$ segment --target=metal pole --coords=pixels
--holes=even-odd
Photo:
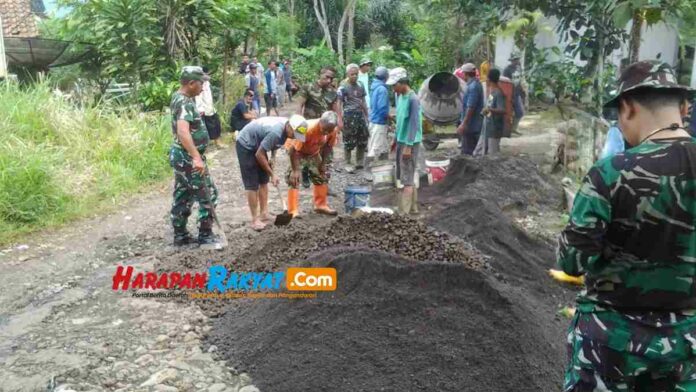
[[[7,66],[5,54],[4,37],[2,21],[2,17],[0,15],[0,78],[6,78],[8,73],[7,70]]]

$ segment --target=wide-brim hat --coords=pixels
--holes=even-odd
[[[618,106],[620,96],[625,93],[634,90],[642,88],[664,89],[671,90],[686,91],[693,97],[696,90],[684,85],[679,84],[671,66],[669,64],[655,60],[647,60],[634,63],[626,67],[619,78],[617,88],[611,92],[612,98],[603,105],[607,108],[614,108]]]
[[[364,65],[371,65],[374,63],[368,58],[364,58],[360,61],[359,66],[362,67]]]

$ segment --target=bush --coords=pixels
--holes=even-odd
[[[79,109],[66,100],[54,94],[49,83],[45,82],[25,89],[12,84],[0,85],[0,126],[7,131],[0,148],[0,243],[5,243],[21,233],[68,221],[115,203],[118,198],[138,192],[149,183],[159,181],[169,175],[167,153],[171,138],[170,122],[167,116],[147,114],[112,108],[102,104],[96,107]]]
[[[150,81],[140,86],[137,93],[139,102],[145,111],[161,111],[170,106],[172,94],[179,88],[180,84],[177,80],[166,82],[161,77],[156,77]]]

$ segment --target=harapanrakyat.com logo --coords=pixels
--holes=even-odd
[[[136,270],[133,266],[118,266],[112,278],[112,290],[117,291],[128,291],[137,297],[187,297],[191,299],[258,298],[315,298],[318,291],[335,291],[337,286],[337,274],[335,268],[321,268],[315,267],[307,268],[291,267],[284,271],[262,272],[250,272],[230,271],[223,265],[213,265],[208,268],[207,272],[164,272],[160,273]]]

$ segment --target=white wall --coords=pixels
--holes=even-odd
[[[661,23],[649,27],[643,26],[642,40],[639,59],[643,60],[654,59],[661,53],[660,60],[667,62],[672,65],[676,65],[678,58],[679,43],[678,32],[672,27]],[[547,48],[556,45],[563,51],[568,42],[563,41],[556,31],[557,19],[545,17],[541,20],[540,32],[535,37],[535,45],[539,48]],[[507,66],[509,57],[513,50],[513,37],[498,36],[496,40],[495,57],[495,66],[502,69]],[[620,49],[611,54],[607,60],[618,67],[622,58],[628,57],[628,42],[625,42]],[[627,33],[630,32],[632,22],[629,22],[626,28]],[[585,62],[576,57],[576,64],[581,65]]]

